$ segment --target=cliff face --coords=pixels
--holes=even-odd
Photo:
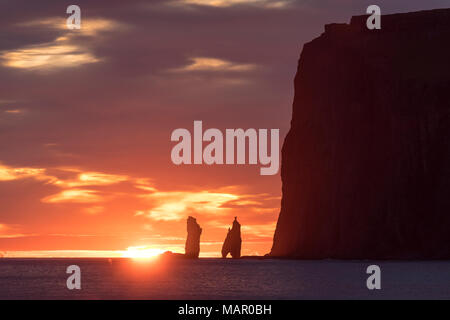
[[[382,30],[367,30],[365,17],[353,17],[350,24],[326,25],[324,34],[304,46],[295,80],[295,93],[291,126],[282,150],[282,167],[283,197],[271,255],[301,258],[364,258],[401,259],[450,258],[450,9],[382,16]]]
[[[200,238],[202,231],[199,224],[197,223],[195,218],[191,217],[188,217],[187,222],[187,238],[185,246],[185,257],[190,258],[197,258],[199,257],[200,247]]]
[[[226,258],[228,254],[231,254],[232,258],[240,258],[241,252],[241,246],[242,242],[240,230],[241,226],[237,220],[236,216],[233,222],[232,228],[227,230],[229,231],[228,232],[221,251],[223,259],[224,258]]]

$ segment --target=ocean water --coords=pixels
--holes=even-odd
[[[169,260],[157,259],[150,261],[126,259],[0,259],[0,299],[450,299],[450,261],[408,262],[326,261],[264,260],[233,260],[229,259]],[[366,268],[372,264],[378,264],[381,269],[381,290],[368,290],[366,286],[367,277]],[[81,269],[81,290],[68,290],[66,284],[67,277],[66,270],[69,265],[78,265]]]

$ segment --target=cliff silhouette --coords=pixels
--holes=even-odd
[[[434,10],[381,16],[381,30],[367,30],[366,25],[367,16],[352,17],[350,24],[332,24],[325,26],[325,32],[318,38],[304,45],[295,79],[295,93],[291,126],[282,148],[282,204],[270,256],[309,259],[335,258],[348,259],[450,259],[450,9]]]
[[[240,230],[241,226],[237,220],[237,217],[235,217],[231,230],[229,227],[228,232],[221,251],[223,259],[224,257],[225,259],[229,253],[233,258],[240,258],[241,254],[241,246],[242,242]]]
[[[197,258],[199,257],[200,249],[200,237],[202,232],[202,228],[200,226],[197,222],[195,218],[189,216],[187,220],[187,237],[185,247],[185,257],[188,258]]]

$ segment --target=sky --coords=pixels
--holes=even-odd
[[[303,44],[319,36],[327,23],[348,22],[352,15],[362,15],[370,4],[379,4],[382,14],[448,7],[448,0],[413,1],[299,0],[180,0],[166,1],[118,0],[98,1],[0,0],[0,256],[123,256],[136,251],[161,252],[167,250],[184,253],[187,216],[194,216],[203,229],[201,240],[201,256],[218,256],[228,228],[236,215],[242,226],[242,255],[262,255],[270,251],[281,199],[281,175],[260,176],[259,165],[193,165],[175,166],[169,157],[175,143],[170,141],[171,132],[179,127],[193,131],[193,120],[202,120],[204,128],[280,129],[280,146],[289,128],[293,95],[293,80]],[[76,3],[81,9],[81,30],[69,30],[66,26],[66,7]]]

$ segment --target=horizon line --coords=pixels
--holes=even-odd
[[[126,256],[126,250],[31,250],[27,251],[17,250],[13,250],[9,251],[0,251],[0,259],[3,258],[133,258]],[[221,257],[221,255],[213,252],[205,252],[204,254],[200,253],[200,258],[216,258]],[[171,251],[169,252],[180,254],[184,254],[180,252],[175,252],[170,250],[166,250],[166,252]]]

